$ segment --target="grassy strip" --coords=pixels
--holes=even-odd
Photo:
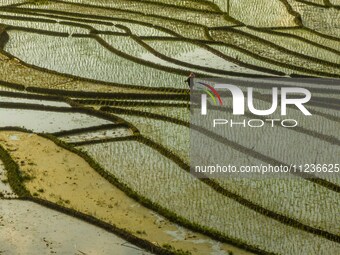
[[[70,136],[79,134],[84,133],[93,132],[103,130],[114,129],[124,127],[128,128],[129,127],[125,124],[127,123],[118,123],[114,124],[104,124],[102,125],[85,128],[74,129],[70,130],[61,131],[53,133],[51,134],[57,137]]]
[[[160,120],[176,124],[184,126],[189,128],[190,127],[190,123],[186,121],[178,119],[171,117],[166,116],[154,113],[140,111],[136,110],[119,108],[113,107],[109,107],[105,106],[107,107],[101,107],[100,110],[106,112],[114,113],[119,114],[127,114],[132,115],[149,118]]]
[[[102,31],[94,30],[90,32],[93,34],[107,35],[118,36],[126,37],[129,36],[125,33],[120,32],[104,31]],[[84,34],[74,33],[73,32],[72,37],[77,38],[93,38],[88,35],[89,34]]]
[[[153,93],[147,94],[149,93],[111,93],[97,92],[75,91],[63,90],[55,89],[51,89],[35,87],[27,87],[27,91],[29,92],[55,95],[72,97],[81,98],[89,98],[112,99],[124,99],[139,100],[137,99],[144,100],[169,100],[190,101],[190,94],[178,94],[176,93],[172,94],[158,93],[160,94]],[[166,91],[170,93],[170,90]]]
[[[36,100],[53,101],[63,102],[67,103],[67,99],[63,98],[65,97],[56,96],[44,95],[34,94],[22,93],[18,92],[0,91],[0,96],[7,97],[17,98],[28,99]],[[1,81],[0,84],[1,86]]]
[[[30,193],[25,187],[23,183],[25,181],[25,177],[20,172],[18,164],[11,158],[10,154],[6,151],[2,145],[0,145],[0,158],[3,163],[5,168],[7,172],[7,176],[9,184],[12,189],[18,196],[23,197],[27,197],[31,196]]]
[[[29,28],[17,26],[7,26],[6,29],[6,31],[14,30],[17,31],[29,32],[38,34],[43,35],[53,36],[60,37],[69,37],[69,34],[67,33],[61,32],[57,32],[45,30],[32,28]]]
[[[57,24],[57,21],[55,20],[43,18],[26,17],[18,16],[0,15],[1,20],[2,19],[6,19],[22,21],[37,22],[52,24]]]
[[[86,29],[90,31],[95,30],[96,30],[93,26],[85,24],[72,22],[68,21],[60,21],[59,23],[66,26],[76,27]]]
[[[107,223],[94,217],[72,209],[64,207],[46,200],[41,199],[36,197],[28,197],[30,198],[20,199],[26,201],[31,201],[45,207],[59,212],[70,216],[91,224],[105,230],[110,233],[114,234],[127,241],[135,245],[152,253],[162,255],[178,255],[185,254],[180,251],[174,252],[155,245],[150,242],[143,239],[137,237],[127,231],[128,230],[121,229],[112,224]]]
[[[53,136],[44,134],[41,134],[41,136],[51,140],[57,145],[71,152],[76,154],[81,157],[95,170],[104,178],[108,181],[113,185],[117,187],[129,196],[144,206],[159,213],[171,221],[181,225],[195,231],[199,232],[217,240],[223,242],[228,243],[243,249],[257,254],[274,254],[260,249],[254,246],[246,244],[236,239],[230,238],[219,232],[209,228],[201,226],[197,224],[191,223],[190,221],[151,201],[147,198],[140,195],[134,191],[125,184],[119,181],[115,176],[111,174],[106,171],[86,153],[82,151],[77,150],[72,146],[65,143],[57,139]]]
[[[55,19],[58,19],[61,17],[59,16],[55,16],[51,15],[51,18],[56,18],[54,19],[48,19],[42,18],[26,17],[14,16],[4,15],[0,15],[0,18],[15,20],[30,21],[42,22],[47,23],[58,23]],[[108,27],[115,25],[111,22],[108,22],[95,20],[89,19],[82,19],[81,22],[84,23],[89,23],[94,24],[103,25],[110,26]],[[71,21],[75,21],[80,22],[80,20],[78,19],[68,17],[64,19],[66,19]],[[63,21],[60,22],[60,24],[66,24],[67,26],[67,22]],[[42,15],[29,13],[31,15],[41,16]]]
[[[330,8],[330,6],[325,4],[325,5],[320,4],[316,3],[303,0],[296,0],[294,1],[298,2],[308,5],[316,7],[325,8]]]
[[[334,4],[333,4],[328,0],[324,0],[326,6],[328,6],[338,10],[340,10],[340,5]]]
[[[4,81],[0,81],[0,86],[5,87],[11,89],[22,91],[26,90],[25,89],[25,86],[20,84],[12,83]]]
[[[81,146],[88,145],[99,144],[113,142],[129,141],[133,141],[137,139],[138,135],[134,135],[130,136],[122,137],[108,138],[98,139],[86,141],[76,142],[71,142],[67,143],[70,144],[72,146]]]
[[[333,5],[329,0],[323,0],[325,6],[330,7],[334,6]]]
[[[327,39],[335,41],[337,43],[339,43],[340,42],[340,38],[336,37],[326,34],[322,33],[307,27],[303,27],[303,29],[314,34],[324,38]]]
[[[193,39],[182,37],[180,38],[176,37],[158,36],[138,36],[138,38],[144,41],[154,41],[152,40],[159,41],[178,41],[178,40],[182,41],[191,42],[192,40]],[[198,42],[206,44],[215,45],[223,45],[223,43],[215,41],[200,39],[194,39],[195,42]]]
[[[34,133],[31,131],[21,127],[17,127],[13,126],[14,127],[8,126],[4,127],[0,127],[0,131],[14,131],[26,133]]]
[[[111,106],[116,106],[137,107],[141,106],[150,107],[167,107],[186,108],[190,108],[190,106],[189,102],[187,103],[165,103],[161,102],[143,101],[113,101],[109,100],[93,99],[73,99],[73,101],[83,105],[90,105]]]
[[[0,102],[0,108],[11,109],[33,110],[45,111],[60,112],[79,112],[83,111],[79,109],[75,109],[71,107],[59,107],[43,105],[35,104],[22,103],[12,102]],[[76,111],[79,110],[81,111]]]
[[[9,36],[7,32],[6,31],[2,31],[0,28],[0,49],[4,49],[5,46],[9,40]]]

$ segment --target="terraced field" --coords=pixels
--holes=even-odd
[[[304,0],[171,0],[2,0],[0,7],[0,254],[40,254],[55,253],[72,254],[150,254],[280,254],[284,255],[315,254],[340,255],[340,174],[329,175],[297,176],[285,179],[213,178],[200,179],[190,173],[190,134],[199,137],[201,141],[197,157],[204,157],[206,146],[216,151],[225,150],[227,162],[241,161],[249,165],[298,163],[301,158],[311,162],[320,160],[319,153],[325,155],[322,160],[339,163],[340,147],[340,57],[340,1]],[[288,86],[302,86],[291,81],[293,77],[326,77],[318,86],[303,83],[314,94],[307,107],[313,115],[312,119],[302,118],[296,109],[289,108],[289,113],[300,122],[299,128],[289,129],[280,128],[279,143],[272,143],[277,132],[267,127],[253,131],[241,130],[235,133],[228,128],[212,134],[207,127],[191,126],[190,113],[199,110],[190,104],[190,91],[185,81],[190,72],[194,72],[197,78],[211,77],[230,78],[239,81],[257,81],[254,104],[262,109],[270,108],[272,84],[268,84],[267,77],[289,77]],[[232,118],[231,104],[227,104],[226,118]],[[220,113],[214,108],[208,118],[216,118]],[[248,112],[244,117],[248,120],[254,117]],[[281,118],[273,113],[272,118]]]

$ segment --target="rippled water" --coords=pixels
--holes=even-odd
[[[111,123],[111,122],[84,114],[76,113],[64,113],[58,112],[38,111],[32,110],[10,109],[6,109],[0,108],[0,127],[20,127],[40,133],[51,133],[60,131],[65,130],[69,130],[78,128],[82,128],[94,126]]]
[[[114,254],[127,255],[150,254],[116,236],[88,223],[30,202],[22,201],[16,201],[0,200],[0,238],[1,242],[0,249],[0,254],[11,254],[15,255],[20,254],[30,255],[43,254],[92,254],[109,255]]]

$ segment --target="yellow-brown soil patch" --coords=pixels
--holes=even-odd
[[[120,190],[101,177],[83,158],[60,147],[51,141],[38,135],[19,132],[13,132],[5,131],[0,133],[0,144],[6,148],[10,153],[12,157],[19,165],[21,170],[24,174],[28,175],[33,178],[25,183],[26,188],[33,194],[39,197],[85,213],[115,225],[120,228],[125,229],[138,236],[152,242],[160,245],[169,244],[178,249],[188,250],[194,254],[211,254],[214,250],[213,246],[217,244],[207,237],[197,233],[184,230],[185,238],[177,240],[167,232],[180,230],[176,225],[156,215],[150,210],[137,203]],[[232,246],[224,244],[220,244],[220,249],[226,251],[233,251],[234,254],[248,254],[248,253]],[[203,239],[203,244],[198,241]]]

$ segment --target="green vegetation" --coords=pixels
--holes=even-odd
[[[12,189],[18,196],[23,197],[29,197],[30,193],[28,191],[25,187],[23,183],[28,177],[22,175],[20,171],[19,167],[16,162],[12,159],[8,152],[0,145],[0,158],[3,163],[5,168],[7,171],[7,175],[8,181]]]
[[[0,30],[0,67],[3,73],[0,77],[0,108],[4,121],[1,130],[25,131],[30,129],[65,149],[82,157],[102,178],[121,190],[140,204],[180,226],[205,235],[214,240],[257,254],[338,254],[340,250],[339,221],[337,214],[339,207],[340,178],[321,175],[295,175],[293,180],[211,179],[199,179],[190,174],[190,131],[202,140],[198,152],[203,156],[207,145],[215,151],[223,150],[229,162],[240,161],[244,164],[258,165],[262,164],[283,165],[300,160],[306,151],[316,152],[322,147],[328,161],[336,161],[340,146],[338,103],[339,88],[334,84],[324,84],[319,87],[308,86],[315,98],[310,107],[314,120],[322,125],[312,125],[308,119],[302,118],[290,107],[291,115],[299,121],[299,127],[293,130],[283,130],[277,139],[283,142],[272,147],[260,146],[262,137],[273,138],[273,129],[256,130],[251,133],[241,130],[234,134],[228,131],[215,133],[190,123],[190,98],[188,86],[185,81],[191,71],[198,77],[266,78],[275,76],[340,78],[340,40],[339,19],[340,2],[336,0],[153,0],[56,0],[10,1],[1,3]],[[94,224],[156,254],[190,255],[188,251],[177,249],[175,242],[158,245],[142,239],[150,236],[146,228],[129,232],[96,217],[96,213],[85,214],[69,208],[72,202],[60,196],[55,204],[38,198],[48,192],[45,186],[31,193],[24,187],[36,177],[20,172],[20,166],[34,167],[33,163],[24,160],[18,165],[4,148],[0,146],[0,157],[6,170],[6,176],[0,180],[7,185],[23,200],[28,200]],[[271,86],[259,86],[255,104],[260,108],[268,108],[271,102],[270,93]],[[288,137],[295,141],[295,148],[284,142]],[[9,199],[6,192],[0,191],[0,199]],[[214,107],[209,118],[216,116],[218,112]],[[228,106],[224,114],[232,118]],[[247,120],[255,116],[246,113]],[[127,131],[114,133],[118,128]],[[319,160],[317,153],[312,161]]]
[[[191,255],[191,253],[190,252],[176,249],[170,245],[168,244],[164,244],[162,247],[172,252],[177,255]]]

